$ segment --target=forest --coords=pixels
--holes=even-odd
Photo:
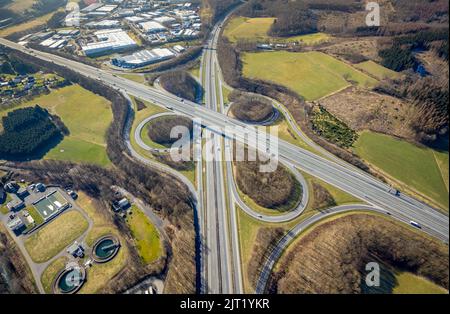
[[[247,195],[259,205],[263,207],[283,211],[290,209],[285,207],[293,203],[297,202],[301,194],[301,190],[299,184],[291,173],[287,169],[280,165],[277,167],[276,171],[264,173],[260,172],[260,167],[261,161],[239,161],[235,163],[236,167],[236,178],[237,184],[240,190]]]
[[[234,91],[229,95],[229,99],[233,104],[230,109],[233,115],[238,119],[242,121],[261,122],[271,118],[274,113],[274,109],[270,101],[258,95],[249,95],[238,91]]]
[[[21,158],[29,157],[44,150],[50,143],[58,142],[62,140],[63,134],[57,126],[52,120],[52,116],[44,109],[39,106],[34,107],[18,109],[8,113],[5,117],[2,118],[3,132],[0,136],[0,156],[5,159],[14,158]]]
[[[365,265],[369,262],[376,261],[384,266],[380,289],[382,293],[391,293],[397,283],[395,275],[398,272],[410,272],[428,279],[440,286],[448,289],[449,282],[448,255],[448,248],[440,242],[422,234],[415,232],[406,226],[379,216],[364,214],[352,214],[324,222],[300,238],[286,253],[281,259],[279,267],[272,277],[268,289],[269,293],[334,293],[347,294],[362,293],[364,288]]]
[[[184,71],[172,71],[164,73],[160,77],[160,83],[162,87],[166,90],[179,97],[195,102],[198,97],[202,92],[202,88],[198,82],[188,73]]]
[[[192,136],[193,126],[192,120],[188,118],[180,116],[164,116],[156,119],[150,122],[147,128],[148,134],[151,140],[159,144],[170,147],[174,143],[179,139],[177,138],[171,138],[171,132],[173,128],[178,126],[185,127],[189,130],[189,132]]]

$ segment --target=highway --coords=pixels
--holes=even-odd
[[[448,216],[423,203],[407,198],[398,197],[392,194],[388,186],[375,178],[322,157],[279,139],[278,152],[280,160],[287,162],[310,174],[319,178],[374,206],[390,211],[394,217],[406,217],[423,225],[423,230],[443,240],[448,241]],[[208,108],[161,92],[151,87],[116,76],[105,71],[81,63],[43,52],[33,51],[5,39],[0,39],[0,43],[10,48],[31,54],[41,59],[48,60],[67,67],[84,75],[93,78],[127,93],[162,106],[171,108],[176,111],[194,118],[201,118],[204,126],[215,133],[225,135],[224,128],[228,126],[241,127],[236,134],[237,140],[245,142],[247,135],[265,137],[260,130]],[[251,146],[258,146],[254,140],[246,143]]]
[[[242,206],[240,199],[236,192],[231,167],[227,164],[225,173],[220,161],[224,144],[226,149],[231,134],[225,134],[224,127],[235,127],[235,134],[236,139],[252,147],[258,147],[258,140],[248,140],[247,135],[260,139],[267,136],[264,132],[225,115],[223,111],[223,95],[216,95],[216,84],[221,84],[220,71],[215,53],[216,44],[221,24],[214,29],[205,52],[202,67],[205,67],[205,78],[206,106],[202,106],[139,83],[119,77],[106,71],[50,54],[25,48],[8,40],[0,39],[0,44],[32,55],[38,58],[59,64],[88,77],[95,79],[120,91],[193,118],[200,118],[205,129],[204,136],[212,142],[211,148],[205,152],[214,161],[205,163],[206,208],[199,209],[199,218],[202,236],[206,239],[206,251],[203,256],[207,261],[206,270],[207,274],[206,279],[209,293],[238,293],[242,290],[239,245],[234,202],[230,200],[228,209],[225,194]],[[386,214],[403,222],[415,221],[422,225],[422,230],[448,243],[449,225],[448,216],[423,203],[403,194],[399,197],[391,193],[389,186],[375,178],[335,158],[325,158],[309,151],[286,142],[279,139],[278,151],[271,152],[292,171],[299,169],[328,183],[360,199],[370,205],[364,208]],[[175,175],[169,167],[154,164],[136,153],[132,155],[145,163],[158,167],[171,174]],[[301,224],[292,234],[325,217],[324,215],[317,215]],[[196,189],[188,179],[182,180],[196,196]],[[272,254],[269,263],[275,263],[278,257],[276,250]],[[201,165],[197,178],[201,180],[197,190],[203,184]],[[265,281],[263,277],[257,291],[261,292],[265,286]],[[288,113],[284,112],[291,125],[295,125]],[[258,214],[254,213],[256,219],[269,219]],[[200,207],[204,201],[199,197]],[[341,210],[330,211],[330,215]],[[350,209],[356,209],[353,204]],[[237,270],[239,275],[233,275]],[[134,152],[130,144],[129,149]],[[203,195],[203,190],[198,193]]]
[[[222,137],[218,134],[206,129],[204,132],[207,144],[205,149],[206,165],[205,175],[206,179],[206,240],[208,252],[207,256],[208,264],[207,272],[208,276],[208,292],[213,294],[222,293],[228,294],[233,292],[231,273],[231,259],[229,246],[228,217],[227,205],[225,199],[224,180],[222,164]],[[215,32],[213,32],[212,38],[208,41],[208,45],[203,55],[202,63],[205,68],[206,77],[204,78],[205,104],[207,108],[216,112],[221,109],[218,107],[215,71],[215,62],[211,48],[214,44],[214,36]]]

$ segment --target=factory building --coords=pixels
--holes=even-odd
[[[148,34],[161,32],[166,30],[166,27],[165,27],[159,23],[154,21],[147,21],[149,22],[145,22],[139,23],[139,25],[143,30],[144,32]]]
[[[116,20],[111,20],[105,19],[107,20],[97,21],[90,22],[85,24],[86,27],[91,28],[102,29],[111,28],[115,28],[120,27],[121,24],[120,21]]]
[[[121,50],[129,49],[137,47],[136,43],[126,32],[121,29],[114,29],[110,30],[97,31],[93,34],[98,38],[99,42],[89,43],[81,47],[86,56],[96,56],[104,54],[115,52]]]
[[[150,50],[143,50],[127,56],[124,56],[120,58],[116,58],[111,61],[113,65],[125,68],[136,68],[159,62],[170,59],[176,56],[175,52],[169,49],[165,48],[158,48]]]

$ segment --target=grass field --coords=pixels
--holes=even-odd
[[[268,35],[268,32],[275,19],[271,17],[256,18],[234,17],[229,23],[224,31],[224,36],[228,38],[231,42],[235,43],[239,40],[266,41],[287,42],[302,42],[307,45],[312,45],[327,41],[330,37],[329,35],[322,33],[317,33],[305,35],[295,36],[284,38],[272,37]]]
[[[384,67],[370,60],[368,61],[362,62],[354,65],[354,67],[365,72],[374,77],[377,79],[381,80],[387,78],[392,78],[390,79],[398,78],[402,75],[401,74]]]
[[[119,74],[119,76],[123,77],[123,78],[131,80],[138,83],[145,84],[146,84],[146,80],[144,75],[140,74]]]
[[[315,100],[331,94],[347,87],[353,83],[359,86],[366,87],[371,87],[377,84],[377,80],[353,68],[349,65],[321,52],[312,52],[296,53],[281,51],[277,52],[249,53],[243,54],[243,73],[245,77],[260,79],[273,82],[288,87],[302,96],[307,100]]]
[[[228,24],[224,32],[224,36],[228,38],[232,42],[236,42],[240,39],[265,40],[269,39],[268,32],[275,19],[270,17],[266,18],[256,18],[234,17]]]
[[[109,101],[85,89],[78,85],[72,85],[60,89],[54,90],[49,94],[40,96],[28,102],[21,104],[20,107],[24,107],[33,106],[37,104],[48,109],[51,113],[59,116],[70,131],[70,135],[65,137],[63,141],[47,153],[44,159],[67,160],[77,162],[93,163],[105,166],[110,164],[106,151],[106,132],[112,120],[112,113]],[[3,111],[0,116],[6,115],[7,111]]]
[[[52,261],[44,271],[41,276],[41,282],[44,289],[45,293],[49,294],[53,293],[52,288],[52,284],[56,277],[59,272],[64,269],[66,265],[69,260],[67,257],[63,256]]]
[[[43,223],[44,221],[44,220],[37,210],[34,206],[30,206],[26,208],[30,215],[34,220],[34,224],[37,226]]]
[[[433,200],[446,210],[449,208],[448,189],[444,180],[448,180],[448,153],[438,153],[429,148],[418,147],[405,141],[402,141],[389,136],[367,131],[361,133],[358,140],[355,144],[355,150],[358,155],[365,160],[388,175],[403,183],[409,187]]]
[[[118,273],[126,266],[128,257],[130,257],[127,245],[122,244],[119,251],[115,258],[107,263],[101,264],[96,264],[88,270],[87,282],[83,286],[80,291],[80,293],[96,293],[100,290]],[[92,229],[88,233],[85,239],[86,244],[92,247],[96,240],[105,235],[112,234],[118,237],[122,243],[125,242],[121,236],[116,226],[106,215],[103,210],[97,207],[92,199],[85,194],[80,192],[76,203],[85,211],[93,223]]]
[[[149,219],[140,209],[133,205],[131,215],[127,215],[127,223],[129,226],[139,253],[142,259],[145,264],[149,264],[157,260],[161,256],[162,252],[161,244],[159,234],[157,230],[154,226]]]
[[[88,227],[88,222],[78,211],[69,211],[71,212],[64,213],[54,220],[49,223],[41,229],[37,231],[24,241],[24,244],[31,258],[37,263],[42,263],[49,260],[80,236],[83,234]]]
[[[309,200],[308,207],[313,203],[314,194],[312,193],[313,189],[312,184],[313,183],[319,184],[329,192],[333,198],[336,204],[337,205],[356,204],[360,204],[364,203],[363,201],[325,182],[304,172],[301,172],[307,182],[310,193],[309,195],[310,199]],[[316,209],[314,208],[309,208],[310,209]]]
[[[393,288],[393,294],[448,294],[447,290],[440,286],[439,286],[427,279],[408,272],[401,272],[396,274],[397,285]]]
[[[25,31],[29,29],[43,25],[47,23],[47,22],[53,15],[56,11],[36,18],[30,21],[19,24],[9,27],[0,30],[0,37],[5,37],[17,32]]]
[[[8,193],[5,200],[6,201],[2,204],[0,204],[0,213],[5,214],[7,214],[9,211],[6,205],[8,205],[6,204],[12,200],[12,199],[10,195]]]
[[[4,7],[16,13],[20,13],[30,8],[36,1],[34,0],[14,0],[9,4]]]

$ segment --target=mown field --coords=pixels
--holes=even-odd
[[[83,286],[79,293],[86,293],[90,294],[95,293],[99,293],[103,289],[108,288],[108,283],[120,272],[127,266],[134,267],[130,254],[129,249],[116,226],[106,213],[98,208],[93,199],[89,197],[81,191],[77,200],[77,204],[83,209],[92,221],[93,225],[87,234],[84,241],[88,246],[92,247],[96,240],[105,235],[113,234],[118,237],[121,243],[120,249],[115,258],[107,263],[101,264],[95,264],[88,269],[87,281]],[[56,259],[46,268],[42,274],[41,279],[42,284],[46,293],[51,293],[51,285],[56,276],[65,266],[68,260],[65,256]]]
[[[365,61],[354,65],[354,67],[365,72],[374,77],[377,79],[381,80],[387,78],[392,78],[390,79],[398,78],[402,75],[399,73],[384,67],[373,61],[369,60],[370,61]]]
[[[142,259],[145,264],[149,264],[157,260],[161,256],[162,252],[161,243],[160,239],[159,234],[156,228],[149,219],[140,209],[135,206],[131,207],[131,213],[127,217],[127,223],[131,230],[138,252]]]
[[[49,260],[80,236],[81,236],[88,227],[88,222],[78,211],[71,211],[61,215],[57,218],[49,223],[41,229],[34,233],[23,242],[31,258],[37,263],[42,263]]]
[[[280,51],[276,52],[250,53],[243,54],[243,73],[245,77],[260,79],[277,83],[286,86],[299,94],[309,101],[318,99],[343,89],[353,84],[364,87],[371,87],[377,84],[377,80],[355,69],[349,65],[321,52],[312,52],[296,53]]]
[[[45,293],[50,294],[52,293],[52,285],[54,280],[55,280],[58,273],[65,268],[69,260],[66,256],[61,256],[50,263],[47,268],[46,268],[42,274],[40,279],[45,292]]]
[[[354,145],[356,153],[362,158],[377,168],[408,186],[430,198],[440,205],[444,209],[448,210],[449,206],[448,193],[448,152],[438,152],[428,148],[419,147],[404,141],[399,140],[389,136],[366,131],[361,133],[359,139]]]
[[[236,42],[241,39],[264,40],[268,39],[269,37],[267,33],[269,30],[275,19],[270,17],[264,18],[256,18],[234,17],[228,24],[224,32],[224,36],[228,38],[232,42]]]
[[[228,23],[223,35],[228,38],[231,42],[235,43],[239,40],[265,41],[272,40],[279,42],[283,41],[286,42],[302,42],[307,45],[314,45],[326,41],[331,37],[328,35],[323,33],[319,33],[283,38],[272,37],[268,35],[268,32],[275,19],[271,17],[257,18],[235,17]]]
[[[78,85],[72,85],[60,89],[54,90],[49,94],[40,96],[30,101],[24,103],[19,107],[28,107],[37,104],[48,109],[51,113],[59,116],[70,131],[70,135],[66,136],[64,140],[46,154],[45,159],[64,160],[79,162],[93,163],[105,166],[110,164],[106,151],[106,132],[112,120],[112,113],[109,101],[91,92],[84,89]],[[7,111],[2,111],[0,116],[6,115]]]

